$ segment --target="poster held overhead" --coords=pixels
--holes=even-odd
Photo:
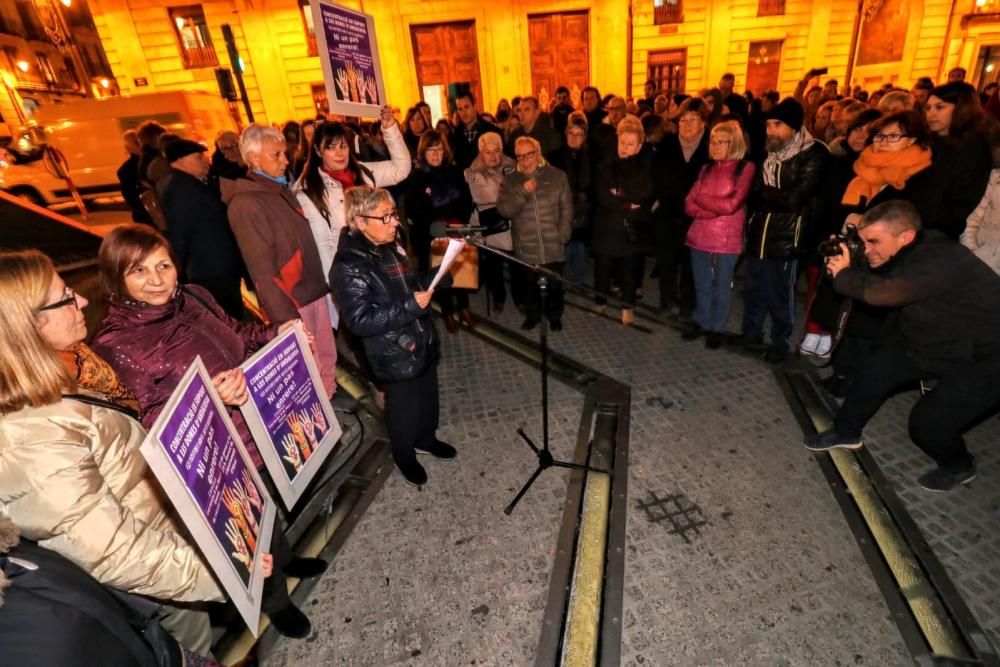
[[[377,118],[386,98],[384,82],[375,33],[374,20],[372,16],[343,7],[327,0],[311,0],[318,54],[321,62],[330,109],[335,114],[373,118]]]
[[[266,466],[286,508],[291,510],[330,455],[338,447],[342,431],[323,388],[323,382],[300,323],[280,335],[242,364],[247,383],[249,398],[240,408]]]
[[[139,449],[214,573],[253,634],[258,632],[264,578],[262,556],[269,552],[276,508],[251,461],[199,356],[187,370]]]

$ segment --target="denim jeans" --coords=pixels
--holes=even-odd
[[[761,341],[763,337],[763,327],[766,318],[769,314],[772,320],[770,342],[771,346],[782,351],[788,351],[788,339],[793,330],[795,302],[794,293],[797,274],[797,259],[761,259],[749,253],[746,257],[744,285],[744,311],[742,334],[745,339]]]
[[[705,331],[720,333],[724,332],[729,318],[733,276],[739,254],[710,253],[690,248],[695,291],[695,303],[694,320]]]
[[[585,244],[581,241],[570,241],[565,248],[565,253],[566,261],[563,267],[562,272],[563,277],[572,282],[579,283],[583,283],[585,279],[585,274],[587,254],[587,249]]]

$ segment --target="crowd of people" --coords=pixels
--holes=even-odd
[[[194,358],[200,354],[258,469],[262,462],[237,408],[248,399],[240,363],[295,321],[304,324],[328,397],[336,393],[337,337],[341,337],[382,397],[394,461],[405,481],[420,486],[429,478],[417,454],[452,460],[458,452],[437,438],[439,342],[429,307],[436,300],[448,333],[476,326],[467,291],[446,278],[432,290],[432,238],[441,228],[477,226],[496,253],[481,253],[480,278],[499,313],[510,296],[528,331],[545,319],[560,332],[565,304],[561,281],[550,281],[544,306],[534,272],[502,259],[503,254],[582,283],[592,258],[596,316],[605,313],[612,296],[625,326],[632,324],[646,279],[658,279],[659,314],[686,324],[683,339],[719,349],[726,339],[737,268],[742,262],[743,314],[738,345],[778,365],[796,344],[802,355],[834,359],[830,390],[848,396],[834,430],[809,441],[811,449],[859,446],[861,428],[890,390],[908,380],[937,383],[923,402],[917,442],[940,466],[924,487],[945,491],[974,477],[975,463],[962,444],[961,429],[1000,399],[999,303],[975,310],[1000,295],[1000,170],[994,168],[999,102],[995,88],[986,100],[956,72],[945,84],[919,80],[912,89],[844,90],[810,70],[791,97],[740,95],[731,74],[696,96],[661,94],[651,81],[638,101],[583,88],[577,108],[564,86],[545,102],[529,95],[500,103],[494,114],[479,113],[473,93],[458,94],[453,115],[434,124],[427,104],[414,105],[399,123],[388,106],[374,124],[320,117],[278,128],[255,124],[217,136],[213,152],[150,121],[122,137],[129,157],[118,173],[136,224],[116,228],[102,242],[98,264],[110,310],[87,345],[82,298],[65,285],[47,258],[35,251],[0,254],[0,509],[23,536],[57,553],[110,588],[157,599],[170,611],[162,623],[190,655],[208,656],[211,629],[199,603],[222,599],[222,592],[146,470],[136,449]],[[277,527],[262,609],[281,633],[298,638],[309,634],[309,620],[288,600],[284,576],[316,576],[326,564],[294,556]],[[804,337],[793,342],[798,274],[808,282]],[[255,294],[265,322],[252,322],[243,309],[242,280]],[[886,329],[897,334],[891,356],[885,352]],[[947,301],[946,309],[924,308],[926,300]],[[840,254],[819,247],[831,235]],[[947,331],[934,320],[951,317]]]

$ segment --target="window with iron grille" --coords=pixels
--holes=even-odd
[[[682,0],[653,0],[654,12],[654,24],[658,25],[665,24],[679,23],[683,21],[682,8]]]
[[[36,52],[36,62],[40,73],[47,84],[52,85],[56,84],[56,74],[46,54],[40,52]]]
[[[313,17],[309,0],[299,0],[299,5],[303,23],[304,30],[306,35],[307,51],[309,56],[316,56],[318,52]]]
[[[758,16],[768,16],[785,15],[785,0],[758,0]]]
[[[329,102],[326,87],[323,83],[311,84],[311,92],[315,110],[319,113],[329,114]]]
[[[200,5],[182,7],[169,8],[169,16],[179,43],[181,56],[186,68],[217,67],[218,60],[213,46],[203,10]]]
[[[657,90],[669,97],[673,95],[685,92],[686,61],[686,49],[675,49],[677,50],[654,51],[649,52],[647,56],[647,79],[655,83]]]

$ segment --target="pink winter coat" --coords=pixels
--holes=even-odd
[[[745,216],[745,203],[754,178],[755,168],[751,162],[744,162],[742,170],[737,177],[737,169],[741,161],[726,160],[709,164],[702,168],[697,180],[685,199],[685,212],[694,219],[686,238],[686,245],[694,249],[709,253],[738,254],[742,253]]]

